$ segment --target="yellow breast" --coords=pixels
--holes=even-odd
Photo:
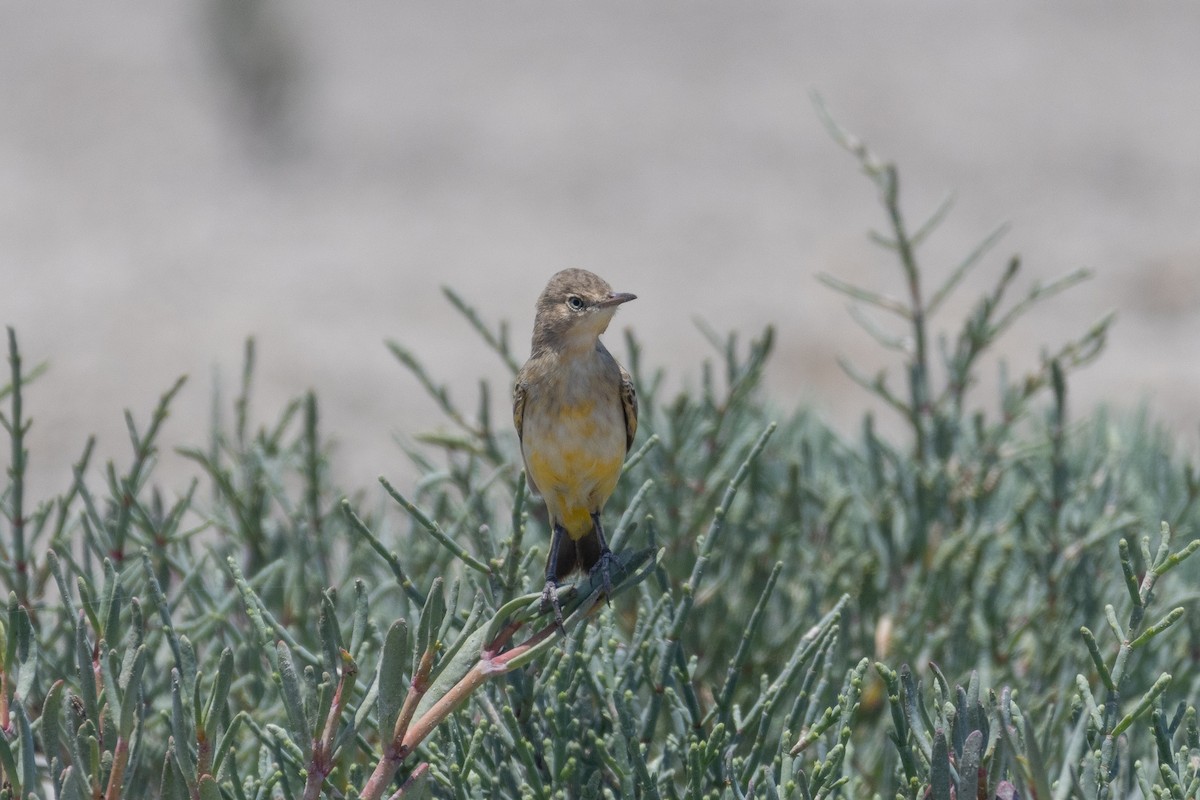
[[[625,455],[625,433],[623,417],[618,403],[596,403],[592,402],[543,410],[527,408],[522,440],[525,463],[530,477],[543,496],[552,519],[562,524],[572,538],[582,537],[591,530],[591,514],[599,512],[615,488]]]

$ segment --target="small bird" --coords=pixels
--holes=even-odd
[[[601,510],[614,490],[637,429],[638,403],[630,377],[599,340],[620,305],[637,298],[633,294],[613,292],[607,282],[585,269],[567,269],[554,274],[537,301],[530,357],[515,378],[513,413],[529,485],[544,498],[552,530],[542,605],[552,607],[560,630],[564,622],[555,591],[560,580],[577,568],[589,573],[601,568],[606,592],[611,589],[609,570],[612,557],[601,523]]]

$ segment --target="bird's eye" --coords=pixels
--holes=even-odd
[[[573,295],[568,297],[567,303],[570,308],[575,311],[581,311],[584,307],[584,301],[578,296]]]

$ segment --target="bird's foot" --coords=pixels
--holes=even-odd
[[[599,558],[590,571],[590,577],[594,577],[598,570],[602,581],[602,588],[607,601],[612,591],[611,571],[616,559],[611,550],[606,547],[601,553]]]
[[[542,609],[544,610],[548,607],[552,609],[554,613],[556,626],[561,634],[566,635],[562,610],[558,600],[558,596],[557,592],[558,586],[556,582],[552,579],[548,579],[545,584],[542,596]]]

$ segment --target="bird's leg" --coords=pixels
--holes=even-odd
[[[557,591],[558,585],[556,571],[562,537],[566,535],[565,531],[559,524],[554,523],[546,568],[546,578],[542,598],[542,605],[543,609],[548,606],[553,609],[557,627],[561,633],[565,636],[564,618],[558,600]]]
[[[601,516],[599,512],[593,512],[591,516],[595,533],[600,543],[600,556],[590,572],[594,573],[597,569],[601,570],[601,576],[606,599],[611,593],[611,563],[614,559],[612,552],[608,545],[601,522]]]

